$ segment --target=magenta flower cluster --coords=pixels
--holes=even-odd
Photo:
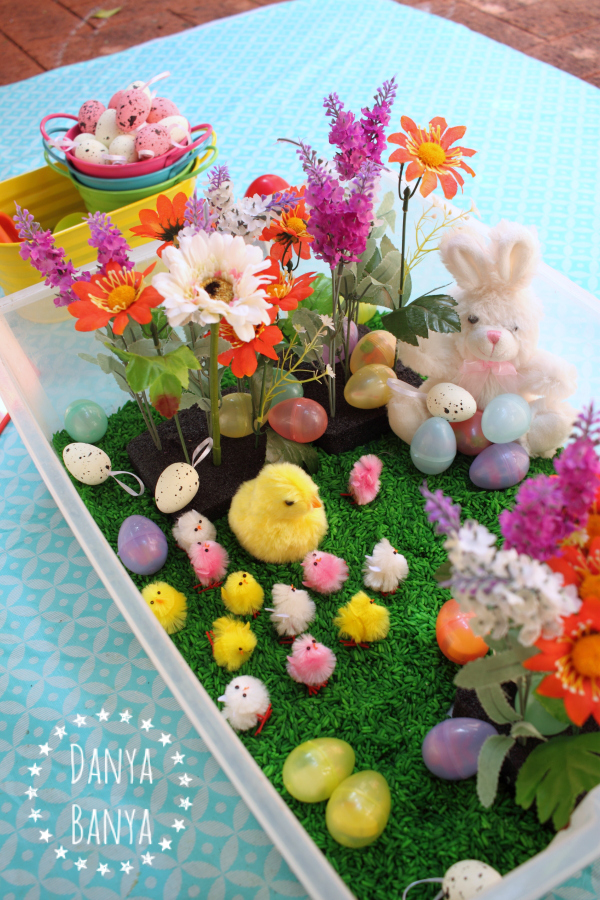
[[[109,216],[101,212],[97,212],[88,216],[86,220],[91,232],[91,237],[88,242],[93,247],[97,249],[97,258],[100,274],[106,274],[106,264],[111,261],[117,263],[126,270],[131,270],[135,265],[129,258],[130,248],[119,229],[112,222]]]
[[[450,497],[445,496],[441,490],[431,492],[428,488],[426,479],[418,490],[426,500],[424,509],[429,522],[436,524],[436,533],[448,535],[459,531],[461,524],[461,508],[459,504],[454,504]]]
[[[64,249],[55,247],[52,232],[48,230],[44,231],[34,218],[26,209],[22,209],[15,203],[17,214],[14,219],[22,244],[19,252],[22,259],[30,261],[32,265],[44,278],[45,284],[58,289],[58,294],[54,299],[55,305],[60,307],[68,305],[78,299],[72,290],[72,284],[77,280],[75,269],[70,261],[65,260]]]

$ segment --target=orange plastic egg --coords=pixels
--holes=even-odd
[[[476,614],[463,612],[455,599],[449,599],[441,608],[436,621],[436,636],[438,644],[443,654],[454,663],[462,665],[486,655],[489,648],[482,638],[473,633],[468,620]]]

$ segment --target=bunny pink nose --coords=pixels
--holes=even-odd
[[[488,330],[487,333],[487,337],[490,342],[494,345],[496,345],[500,339],[502,335],[501,331],[495,330]]]

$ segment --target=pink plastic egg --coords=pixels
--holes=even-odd
[[[478,410],[471,418],[461,422],[450,422],[451,426],[454,431],[456,439],[458,452],[471,456],[475,456],[482,452],[486,447],[490,446],[491,442],[484,436],[481,426],[482,411]]]
[[[162,155],[168,151],[171,147],[171,142],[169,134],[166,128],[161,125],[149,125],[141,129],[136,138],[135,149],[138,154],[141,158],[154,158]]]
[[[117,125],[122,132],[132,132],[145,122],[150,111],[151,105],[151,101],[147,94],[140,90],[132,89],[123,92],[119,103],[116,108],[117,115],[116,120]]]
[[[146,121],[149,124],[157,123],[168,116],[179,115],[179,111],[176,105],[171,100],[164,98],[156,97],[152,102],[149,114]]]
[[[99,100],[91,100],[84,103],[81,107],[78,114],[80,132],[94,135],[98,120],[105,109],[104,105]]]
[[[326,430],[328,422],[328,417],[324,408],[318,402],[305,398],[293,398],[283,401],[272,408],[269,413],[268,418],[269,423],[273,429],[284,438],[301,443],[307,443],[318,439]]]

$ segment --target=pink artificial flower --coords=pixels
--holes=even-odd
[[[349,478],[349,490],[357,505],[363,505],[369,503],[376,497],[380,489],[380,482],[379,477],[382,471],[383,463],[376,455],[370,454],[361,457],[354,465]]]
[[[304,574],[303,585],[315,591],[325,594],[334,593],[340,590],[343,584],[349,577],[349,568],[344,560],[329,553],[317,551],[307,553],[302,563]]]

